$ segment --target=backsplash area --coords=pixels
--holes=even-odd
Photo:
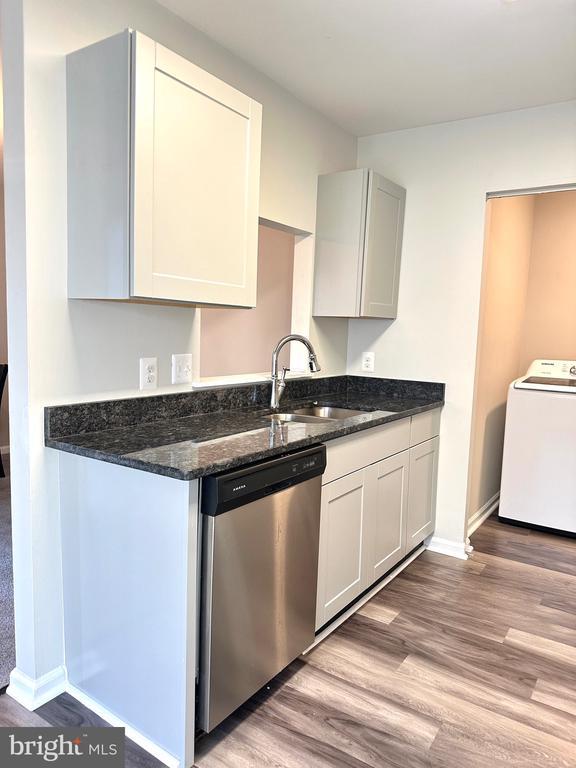
[[[235,385],[216,388],[196,389],[188,392],[157,396],[130,398],[47,407],[45,411],[45,438],[50,439],[163,420],[179,418],[202,413],[216,413],[225,411],[268,407],[270,400],[271,384],[267,382],[247,385]],[[438,383],[344,375],[339,376],[292,379],[287,380],[284,402],[312,397],[325,397],[331,395],[345,396],[349,393],[372,394],[392,399],[409,398],[443,400],[445,385]]]

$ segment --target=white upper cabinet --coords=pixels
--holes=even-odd
[[[261,122],[261,106],[247,96],[140,33],[128,31],[67,56],[68,112],[68,142],[69,296],[73,298],[129,299],[254,307],[256,287]]]
[[[406,190],[371,170],[358,169],[319,176],[318,191],[315,268],[314,316],[396,318]]]

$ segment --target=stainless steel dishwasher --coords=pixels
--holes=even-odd
[[[325,446],[317,446],[238,470],[204,479],[202,490],[202,535],[203,541],[201,603],[199,701],[199,727],[205,731],[210,731],[306,649],[314,640],[320,520],[321,477],[326,465]]]

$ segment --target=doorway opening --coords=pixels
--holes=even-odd
[[[467,515],[469,535],[498,507],[502,466],[507,397],[510,384],[525,373],[534,359],[576,360],[576,304],[573,299],[576,282],[576,188],[569,187],[492,194],[487,197],[486,228],[475,380],[468,487]]]

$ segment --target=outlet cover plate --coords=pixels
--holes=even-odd
[[[172,384],[192,384],[193,379],[192,362],[192,355],[188,353],[183,354],[172,354]]]
[[[361,370],[364,372],[374,372],[375,368],[375,352],[366,352],[362,355]]]
[[[148,358],[140,358],[139,365],[139,382],[140,390],[156,389],[158,385],[158,372],[157,357],[150,357]]]

